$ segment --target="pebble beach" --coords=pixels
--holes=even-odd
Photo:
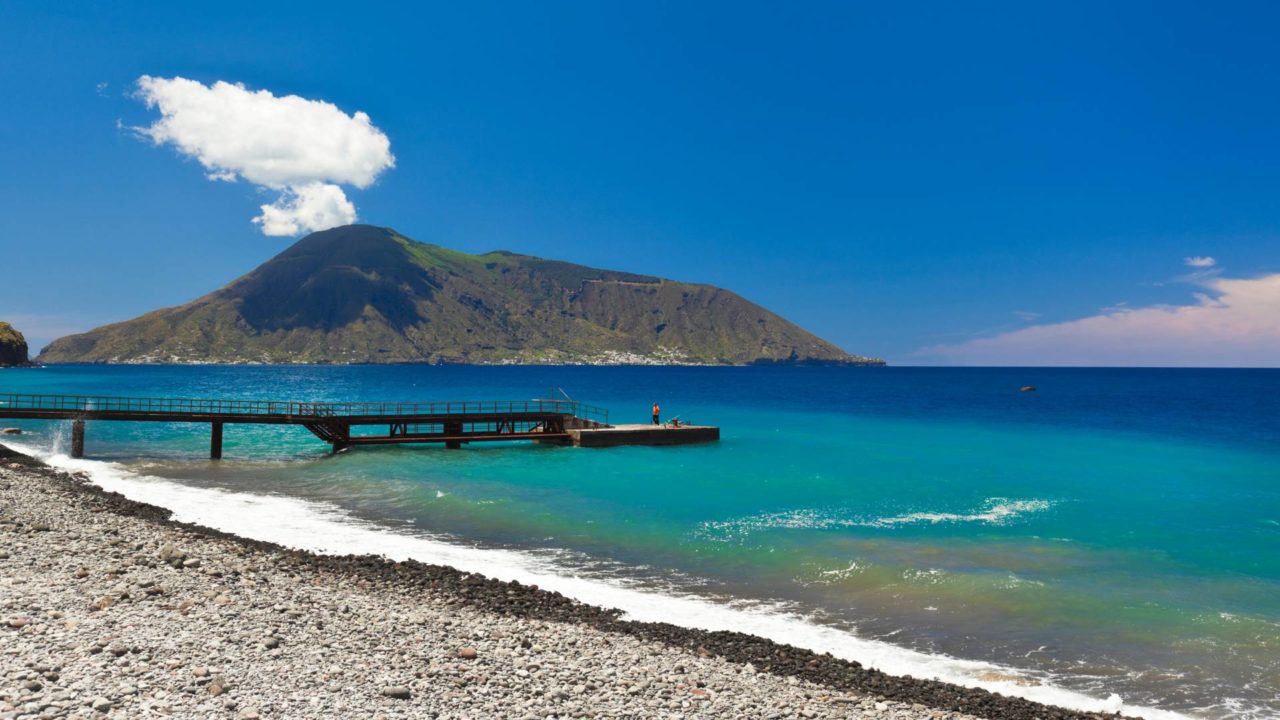
[[[616,611],[590,606],[532,586],[501,582],[445,567],[366,556],[320,556],[174,522],[166,510],[103,491],[83,477],[49,467],[0,446],[0,718],[387,718],[884,718],[942,720],[1033,718],[1053,720],[1099,717],[934,681],[889,676],[854,663],[738,633],[700,631],[668,624],[628,622]]]

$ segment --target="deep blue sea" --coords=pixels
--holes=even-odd
[[[535,582],[595,602],[622,607],[633,617],[745,630],[919,676],[932,676],[1079,707],[1211,717],[1280,717],[1280,370],[352,366],[348,367],[211,367],[63,366],[0,372],[0,392],[340,401],[530,399],[557,392],[610,409],[613,422],[645,422],[652,401],[685,421],[722,427],[718,444],[673,448],[576,449],[520,443],[469,446],[457,452],[431,446],[359,448],[337,455],[300,427],[228,426],[224,461],[208,461],[208,426],[90,422],[85,463],[66,459],[66,424],[0,420],[28,431],[16,443],[91,474],[109,488],[176,509],[181,518],[317,550],[408,556]]]

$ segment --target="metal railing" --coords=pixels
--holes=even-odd
[[[25,411],[126,413],[144,415],[288,416],[325,418],[394,417],[411,417],[457,415],[504,415],[522,413],[574,416],[607,424],[609,415],[606,409],[571,400],[475,401],[391,402],[339,403],[103,396],[16,394],[0,394],[0,417],[4,416],[6,410]]]

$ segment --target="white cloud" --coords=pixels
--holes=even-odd
[[[917,356],[955,364],[978,365],[1169,366],[1215,366],[1280,367],[1280,273],[1247,279],[1208,277],[1197,282],[1206,292],[1194,292],[1194,305],[1162,305],[1139,308],[1117,307],[1090,317],[1066,322],[1040,325],[957,344],[936,346],[919,351]]]
[[[1184,264],[1189,267],[1200,268],[1210,268],[1216,265],[1217,261],[1213,257],[1207,256],[1194,256],[1190,257],[1184,258]]]
[[[312,183],[287,190],[275,203],[261,206],[262,214],[252,220],[261,226],[263,233],[269,236],[293,236],[306,229],[314,230],[329,228],[352,223],[356,218],[355,207],[336,184]]]
[[[183,155],[196,159],[205,169],[209,180],[231,182],[241,179],[282,193],[276,202],[262,207],[263,214],[254,219],[269,236],[324,229],[356,220],[355,209],[339,185],[367,188],[384,171],[395,166],[389,139],[362,111],[349,115],[333,104],[292,95],[278,97],[266,90],[250,91],[242,85],[219,81],[209,85],[180,77],[166,78],[143,76],[137,82],[139,95],[149,108],[157,108],[162,116],[151,125],[134,129],[157,145],[171,144]]]

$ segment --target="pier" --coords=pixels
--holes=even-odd
[[[713,441],[719,438],[718,428],[691,426],[610,426],[607,410],[571,400],[334,403],[61,395],[0,394],[0,418],[72,421],[71,456],[83,457],[87,421],[167,422],[204,424],[210,427],[210,459],[222,459],[224,426],[230,424],[299,425],[330,446],[334,453],[359,445],[441,443],[451,449],[460,449],[464,443],[523,440],[589,447],[625,445],[671,445]]]

